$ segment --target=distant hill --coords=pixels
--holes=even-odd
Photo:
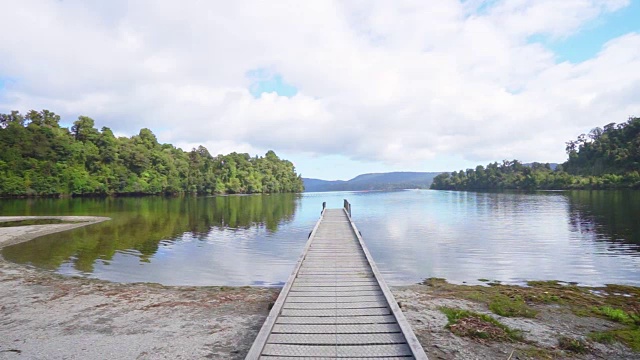
[[[346,181],[339,180],[335,181],[330,181],[308,178],[303,178],[305,188],[305,192],[342,191],[377,190],[419,189],[423,188],[426,189],[430,186],[434,177],[441,173],[439,172],[391,172],[389,173],[373,173],[360,175],[350,180]]]
[[[549,164],[551,170],[556,170],[559,164],[555,163],[537,163],[538,164],[543,164],[541,165],[548,164]],[[532,164],[536,164],[536,162],[532,163],[527,163],[523,164],[524,166],[531,167],[534,165]]]

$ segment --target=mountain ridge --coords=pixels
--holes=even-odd
[[[302,178],[305,188],[305,192],[347,191],[372,190],[388,190],[411,189],[428,189],[434,177],[443,172],[387,172],[385,173],[371,173],[361,174],[349,180],[324,180],[312,178]]]

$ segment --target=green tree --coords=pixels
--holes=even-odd
[[[60,117],[49,110],[36,111],[31,109],[24,117],[17,110],[7,114],[0,114],[0,196],[83,195],[136,194],[161,194],[198,193],[196,194],[298,192],[303,190],[302,179],[296,172],[291,162],[281,159],[271,150],[263,157],[235,153],[213,157],[205,147],[200,146],[187,153],[169,144],[160,144],[151,129],[143,128],[136,136],[116,138],[110,128],[104,126],[99,132],[95,127],[94,119],[81,115],[70,129],[59,127]]]

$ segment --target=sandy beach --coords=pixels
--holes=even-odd
[[[145,283],[123,284],[78,277],[67,277],[50,272],[8,262],[0,257],[0,359],[243,359],[251,345],[279,292],[278,288],[165,286]],[[571,302],[536,302],[525,288],[507,286],[475,287],[448,284],[443,281],[428,281],[424,283],[391,289],[430,359],[540,359],[567,358],[592,359],[636,359],[640,355],[621,342],[602,343],[590,340],[587,336],[590,332],[622,329],[623,325],[600,316],[578,313]],[[484,338],[453,331],[457,327],[447,327],[447,318],[441,307],[462,309],[488,315],[522,334],[517,340],[506,338],[497,330],[488,333],[495,335]],[[75,223],[0,228],[0,248],[50,233],[68,230],[108,219],[95,217],[50,217]],[[491,312],[483,295],[494,296],[519,292],[527,298],[527,305],[537,313],[534,317],[500,316]],[[627,293],[611,300],[623,308],[632,310],[640,305],[635,288],[627,287]],[[546,288],[534,288],[562,298],[569,289],[542,284]],[[574,339],[585,345],[584,349],[564,346],[565,338]],[[0,217],[0,221],[32,219],[36,217]],[[580,295],[580,301],[607,301]],[[489,325],[475,324],[486,330]]]

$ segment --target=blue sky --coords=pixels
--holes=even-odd
[[[6,85],[4,85],[10,81],[11,80],[7,77],[5,77],[0,74],[0,95]]]
[[[541,36],[534,37],[531,41],[539,42],[554,52],[558,61],[569,61],[575,63],[587,60],[595,56],[602,48],[605,43],[617,37],[633,32],[640,32],[640,1],[634,0],[626,8],[609,14],[605,14],[586,24],[582,27],[580,31],[566,38],[554,39],[548,36],[540,37]]]
[[[262,93],[269,93],[274,92],[281,96],[290,97],[295,96],[298,91],[296,87],[285,82],[280,74],[270,72],[269,70],[260,68],[253,70],[247,72],[247,78],[252,81],[249,87],[249,90],[254,97],[259,98]]]
[[[62,115],[62,124],[71,124],[80,114],[95,118],[97,128],[108,125],[116,134],[130,136],[147,126],[160,140],[188,150],[203,144],[213,154],[236,152],[264,154],[268,149],[293,162],[305,177],[346,180],[367,172],[406,171],[454,171],[505,159],[547,162],[565,161],[564,143],[596,127],[640,114],[640,0],[592,0],[570,1],[546,0],[455,0],[391,2],[310,1],[282,0],[282,6],[248,0],[218,3],[154,1],[88,3],[70,1],[34,0],[0,3],[6,28],[22,29],[0,40],[0,111],[47,109]]]

